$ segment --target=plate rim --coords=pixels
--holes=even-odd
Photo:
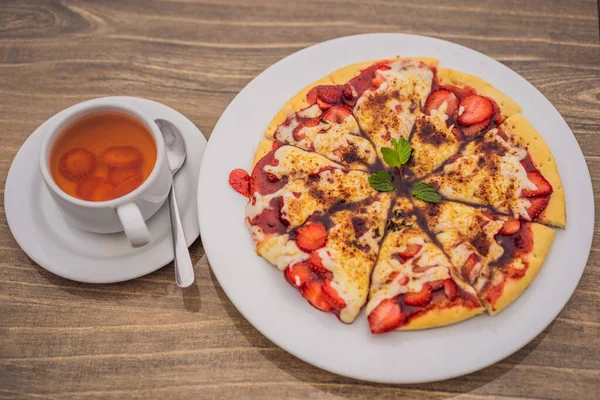
[[[591,217],[591,230],[586,233],[588,241],[584,241],[583,247],[587,249],[584,262],[580,273],[566,297],[554,307],[555,311],[534,329],[535,332],[508,351],[483,362],[475,363],[470,367],[463,367],[459,372],[449,372],[435,376],[407,380],[394,378],[383,378],[361,374],[349,373],[337,367],[332,367],[296,351],[288,345],[283,342],[264,326],[257,326],[255,315],[250,315],[245,305],[236,303],[228,291],[228,285],[217,264],[210,264],[215,276],[229,299],[249,323],[262,334],[279,347],[298,358],[312,365],[336,374],[359,380],[382,383],[421,383],[444,380],[468,374],[487,367],[503,359],[516,352],[533,340],[550,324],[563,309],[576,289],[586,267],[593,238],[595,208],[590,174],[582,152],[574,134],[562,116],[544,95],[527,80],[505,65],[477,51],[458,44],[441,39],[412,34],[390,33],[370,33],[349,36],[328,40],[300,50],[278,61],[259,74],[242,89],[231,102],[222,114],[214,128],[211,137],[217,132],[230,111],[246,90],[253,85],[263,77],[268,75],[285,63],[289,63],[300,58],[316,49],[334,44],[345,45],[341,42],[365,39],[372,39],[376,40],[381,38],[403,40],[428,40],[433,41],[440,46],[448,46],[464,50],[483,60],[488,63],[496,64],[521,85],[525,85],[528,91],[540,96],[545,102],[543,107],[548,107],[562,122],[570,134],[569,139],[575,146],[573,150],[578,151],[577,158],[582,162],[587,178],[583,177],[585,189],[590,195],[587,200],[592,200],[587,204]],[[205,223],[204,200],[204,195],[198,192],[198,215],[201,234],[204,238],[203,243],[207,257],[211,262],[211,256],[216,254]],[[199,188],[204,182],[211,156],[203,158],[199,179]],[[211,155],[211,142],[210,137],[207,147],[207,154]],[[566,230],[557,232],[559,234],[566,235]],[[296,93],[287,93],[288,98]],[[433,56],[423,52],[422,56]],[[563,170],[561,176],[567,177]],[[444,62],[440,56],[440,65]],[[553,244],[551,250],[557,246]],[[360,316],[356,320],[365,318]]]

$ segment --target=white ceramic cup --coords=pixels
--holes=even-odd
[[[166,158],[165,145],[160,131],[154,120],[136,108],[118,101],[99,98],[81,103],[70,107],[49,129],[40,148],[39,161],[40,169],[46,185],[67,221],[84,230],[99,233],[111,233],[124,231],[133,247],[140,247],[150,242],[150,235],[145,222],[157,212],[166,199],[171,186],[171,174]],[[55,182],[49,168],[50,153],[55,140],[67,126],[85,116],[96,113],[108,111],[119,112],[133,117],[145,126],[156,144],[157,156],[154,167],[147,179],[135,190],[121,197],[111,200],[99,202],[86,201],[73,197],[62,190]]]

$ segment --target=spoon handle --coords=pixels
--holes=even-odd
[[[172,233],[174,252],[174,264],[177,285],[183,288],[188,287],[195,281],[194,272],[181,221],[175,193],[174,187],[172,184],[169,196],[169,204]]]

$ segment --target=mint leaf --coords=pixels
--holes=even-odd
[[[397,167],[401,165],[400,158],[397,152],[393,149],[385,147],[382,147],[381,150],[384,160],[388,166],[393,167]]]
[[[393,167],[399,167],[399,166],[407,163],[409,159],[411,154],[411,150],[409,142],[403,138],[399,140],[392,138],[392,142],[393,148],[383,147],[381,148],[381,152],[383,156],[384,160],[388,166]]]
[[[439,203],[441,200],[441,196],[434,188],[427,184],[422,182],[416,182],[413,187],[412,194],[415,197],[421,200],[432,203]]]
[[[390,173],[383,171],[370,175],[368,180],[370,184],[375,190],[383,192],[393,191],[394,189],[391,183],[392,181],[392,177]]]

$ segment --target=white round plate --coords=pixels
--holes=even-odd
[[[594,219],[593,195],[589,173],[581,151],[567,124],[548,100],[522,77],[502,64],[480,53],[456,44],[428,37],[400,34],[369,34],[331,40],[300,51],[274,64],[246,86],[229,105],[212,132],[200,173],[199,186],[211,191],[200,190],[198,196],[199,218],[204,248],[217,279],[232,302],[251,324],[274,343],[304,361],[331,372],[358,379],[386,383],[414,383],[448,379],[486,367],[512,354],[537,336],[560,312],[575,289],[584,269],[591,245]],[[398,55],[440,58],[440,65],[479,76],[511,97],[523,107],[523,113],[547,141],[556,159],[564,183],[569,228],[557,232],[554,244],[540,273],[527,291],[511,306],[495,317],[481,316],[449,327],[413,332],[393,332],[382,335],[371,335],[363,312],[352,325],[343,325],[333,315],[320,312],[313,308],[285,281],[280,271],[255,254],[252,240],[244,222],[245,199],[228,186],[228,173],[235,168],[250,169],[255,150],[269,122],[286,101],[305,86],[343,66],[362,61],[389,58]]]
[[[148,222],[152,242],[143,247],[135,249],[131,247],[124,233],[98,234],[85,231],[66,223],[44,183],[37,162],[40,145],[51,121],[66,110],[51,118],[34,131],[22,146],[11,164],[5,187],[5,212],[11,232],[20,246],[31,259],[50,272],[71,280],[90,283],[109,283],[130,280],[155,271],[173,260],[173,249],[168,206],[166,202]],[[199,235],[199,228],[197,223],[196,188],[201,161],[207,141],[194,124],[178,112],[164,105],[150,100],[131,97],[113,97],[109,99],[118,100],[136,107],[147,113],[155,119],[162,118],[170,121],[179,127],[186,143],[187,153],[186,162],[174,179],[187,245],[191,244]]]

